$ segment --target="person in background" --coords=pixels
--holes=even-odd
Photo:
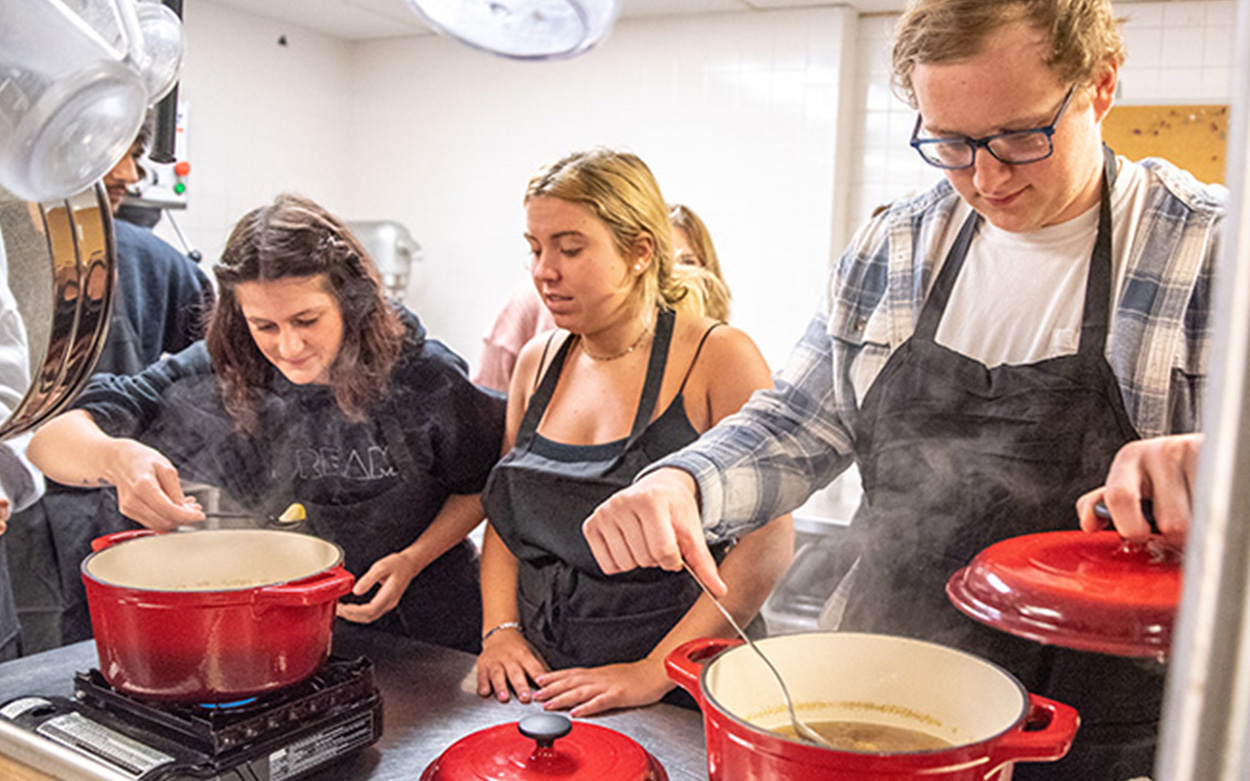
[[[499,313],[486,336],[473,379],[479,385],[507,393],[520,349],[536,335],[550,331],[556,327],[554,320],[532,284],[526,284],[514,292]],[[691,275],[698,288],[692,295],[700,295],[702,308],[711,319],[727,322],[729,318],[731,293],[724,281],[716,251],[705,225],[693,211],[680,203],[668,206],[673,230],[674,258],[677,269],[694,266],[707,270],[713,278],[702,275]],[[691,296],[686,303],[693,303],[695,299]]]
[[[483,344],[476,370],[472,376],[473,382],[483,387],[504,393],[508,391],[519,353],[522,347],[535,336],[555,328],[555,322],[533,285],[526,284],[514,291],[497,315],[489,331],[483,338]]]
[[[12,590],[6,532],[12,514],[21,511],[36,501],[44,491],[43,475],[26,459],[26,449],[31,435],[23,434],[0,443],[0,661],[11,660],[20,654],[20,626]],[[27,332],[16,301],[7,284],[8,270],[4,242],[0,239],[0,281],[0,312],[0,422],[4,422],[19,405],[30,383],[30,369]]]
[[[1130,442],[1198,429],[1212,329],[1212,282],[1228,194],[1159,158],[1132,162],[1104,148],[1100,127],[1114,100],[1123,47],[1110,0],[914,0],[900,18],[893,52],[895,83],[918,111],[911,145],[946,177],[929,191],[897,201],[859,230],[831,272],[824,300],[773,390],[762,391],[738,413],[604,503],[585,524],[588,543],[606,573],[687,562],[719,593],[727,592],[704,542],[730,538],[794,507],[856,462],[866,495],[851,528],[863,547],[841,629],[911,636],[957,647],[1000,664],[1035,692],[1075,707],[1083,721],[1070,753],[1060,762],[1017,765],[1012,779],[1113,779],[1149,775],[1155,752],[1164,676],[1163,663],[1071,651],[1017,638],[964,617],[945,597],[946,580],[985,547],[1011,536],[1076,527],[1076,500],[1108,479],[1116,454]],[[1165,511],[1157,518],[1165,536],[1184,535],[1181,519]],[[1125,510],[1124,497],[1110,494],[1114,513]]]
[[[79,566],[94,538],[134,526],[117,512],[114,492],[97,488],[70,487],[52,483],[42,500],[14,516],[12,522],[13,584],[22,626],[22,650],[27,654],[90,638],[91,628]],[[121,219],[113,219],[117,274],[108,332],[93,371],[115,374],[136,374],[166,354],[178,352],[202,337],[204,320],[215,295],[206,274],[196,264],[147,229]],[[102,179],[112,213],[117,213],[130,189],[142,178],[140,162],[153,133],[154,115],[150,113],[129,151]]]
[[[214,292],[208,277],[200,267],[148,229],[119,218],[114,220],[118,271],[117,297],[108,335],[95,371],[117,374],[135,374],[166,355],[180,351],[203,337],[205,318],[212,307]],[[150,113],[130,150],[103,179],[112,212],[117,215],[129,190],[143,178],[141,162],[153,134],[154,118]]]
[[[604,577],[579,530],[596,504],[631,481],[644,466],[687,443],[741,405],[754,390],[771,386],[767,365],[752,341],[742,332],[698,314],[673,311],[689,293],[674,280],[671,235],[659,186],[642,160],[631,154],[597,150],[571,155],[542,169],[528,184],[525,201],[534,283],[560,330],[534,339],[522,350],[509,394],[505,456],[493,470],[483,496],[488,518],[482,551],[484,646],[477,665],[478,693],[507,701],[510,687],[522,702],[537,700],[550,709],[572,709],[573,717],[655,702],[674,688],[664,669],[664,657],[681,643],[701,636],[732,636],[732,630],[689,575],[647,572]],[[791,558],[793,542],[792,520],[786,514],[714,552],[733,587],[726,606],[744,626],[753,618]]]
[[[716,282],[707,281],[702,283],[707,290],[708,317],[725,322],[729,320],[731,295],[723,276],[720,262],[709,232],[704,223],[693,210],[682,204],[669,204],[669,217],[673,230],[675,261],[678,266],[692,266],[706,270]]]
[[[431,642],[476,653],[480,636],[480,596],[476,552],[466,536],[483,518],[478,494],[499,454],[505,412],[503,398],[470,384],[463,360],[427,334],[415,314],[386,300],[379,275],[363,247],[338,218],[307,198],[286,194],[242,217],[214,268],[220,294],[205,339],[135,375],[96,375],[69,412],[45,424],[31,441],[30,458],[50,479],[73,485],[107,484],[117,487],[120,512],[150,529],[165,530],[204,519],[200,506],[180,489],[182,475],[216,486],[258,517],[279,514],[294,501],[306,506],[308,530],[343,547],[346,568],[356,576],[355,603],[338,605],[340,617]]]
[[[687,293],[674,303],[674,308],[678,311],[701,317],[707,317],[720,322],[725,322],[728,315],[730,302],[730,291],[722,279],[709,270],[700,266],[674,264],[672,274],[677,285]]]

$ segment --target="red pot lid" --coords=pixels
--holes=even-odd
[[[1159,657],[1170,648],[1173,622],[1181,591],[1181,552],[1155,537],[1144,543],[1129,542],[1113,531],[1094,533],[1067,531],[1034,534],[1008,539],[986,549],[948,581],[947,594],[956,607],[974,619],[1017,636],[1074,649],[1131,657]]]
[[[575,722],[559,714],[535,714],[516,722],[501,724],[469,735],[455,743],[425,769],[420,781],[517,781],[539,779],[558,779],[570,781],[667,781],[667,774],[655,759],[631,738],[607,728],[584,722]]]

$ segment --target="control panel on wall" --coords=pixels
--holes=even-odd
[[[186,126],[187,107],[185,103],[179,102],[175,135],[175,161],[171,163],[158,163],[145,156],[141,161],[142,177],[135,187],[131,196],[126,199],[125,204],[140,208],[171,209],[185,209],[191,186],[192,165],[189,159]]]

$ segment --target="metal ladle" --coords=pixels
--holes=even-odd
[[[262,517],[270,525],[276,525],[280,527],[289,526],[303,521],[307,518],[305,507],[300,503],[293,503],[280,515],[258,516],[254,513],[240,512],[204,512],[205,519],[215,519],[253,518]]]
[[[688,565],[683,560],[682,565],[724,617],[742,640],[744,640],[768,668],[780,689],[789,713],[790,720],[797,736],[812,744],[831,749],[837,748],[798,717],[790,694],[779,672],[768,658],[738,624],[729,612]]]

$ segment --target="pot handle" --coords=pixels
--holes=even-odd
[[[257,603],[285,606],[305,606],[335,600],[351,591],[356,578],[341,566],[336,566],[312,576],[292,582],[258,588],[256,594]]]
[[[162,533],[149,529],[138,529],[136,530],[127,530],[114,533],[93,539],[91,545],[93,552],[103,550],[115,544],[138,538],[149,536],[153,536]]]
[[[1075,709],[1064,704],[1030,693],[1028,714],[1021,722],[994,744],[991,755],[996,764],[987,777],[1009,762],[1020,761],[1044,762],[1057,760],[1065,756],[1070,748],[1080,723],[1079,715]]]
[[[664,661],[668,676],[695,698],[701,708],[705,700],[700,690],[699,679],[703,663],[725,650],[742,643],[742,639],[712,638],[701,638],[687,642],[670,652]]]

